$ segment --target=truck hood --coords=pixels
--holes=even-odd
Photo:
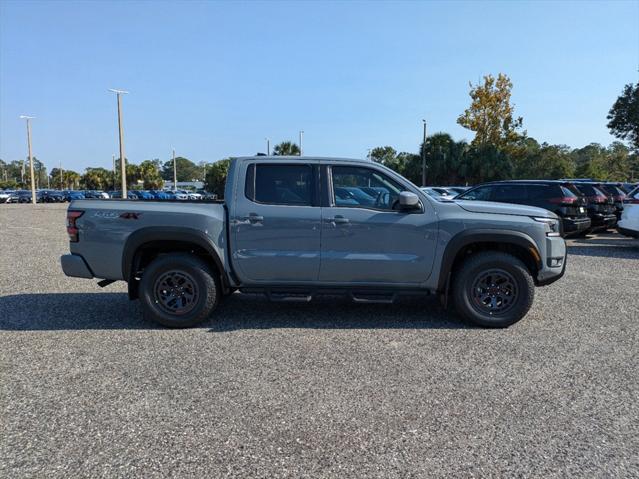
[[[467,211],[477,213],[502,214],[523,216],[557,218],[557,215],[548,210],[530,206],[506,203],[468,200],[454,200],[460,207]]]

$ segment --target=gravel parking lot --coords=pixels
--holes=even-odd
[[[261,298],[232,295],[204,327],[177,331],[162,329],[142,320],[138,303],[128,301],[123,283],[100,289],[94,281],[66,278],[59,268],[59,256],[69,250],[64,227],[65,205],[0,205],[0,400],[1,406],[0,477],[419,477],[442,476],[639,477],[639,337],[639,241],[611,234],[570,241],[568,270],[564,279],[538,291],[535,305],[525,320],[504,331],[473,328],[441,309],[435,299],[406,300],[397,305],[360,305],[331,299],[296,305],[269,303]]]

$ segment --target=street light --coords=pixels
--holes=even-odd
[[[36,204],[37,201],[35,188],[34,167],[32,154],[31,131],[31,122],[30,120],[36,118],[32,116],[22,115],[21,114],[20,119],[26,119],[27,131],[28,153],[30,168],[31,192],[32,204]]]
[[[427,135],[426,124],[426,120],[422,120],[423,122],[423,134],[422,157],[422,186],[426,186],[426,143]]]
[[[177,179],[176,166],[176,162],[175,149],[172,150],[173,154],[173,171],[174,187],[174,191],[178,190],[177,189]]]
[[[304,131],[302,129],[299,133],[299,147],[300,153],[299,151],[299,156],[303,156],[303,148],[302,144],[303,140],[303,135]]]
[[[113,89],[109,89],[109,91],[116,93],[117,97],[118,120],[119,134],[119,144],[120,156],[121,170],[122,192],[122,199],[127,199],[126,171],[125,158],[124,151],[123,134],[123,130],[121,108],[121,94],[128,94],[128,91]]]

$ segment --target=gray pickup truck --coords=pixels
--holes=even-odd
[[[61,257],[63,272],[72,277],[101,279],[101,287],[119,279],[127,282],[130,299],[141,299],[145,316],[169,327],[189,327],[209,318],[221,298],[236,291],[262,294],[275,301],[309,301],[317,294],[345,294],[357,302],[390,302],[405,294],[438,294],[445,307],[450,301],[464,318],[485,327],[507,327],[524,317],[533,303],[535,286],[548,285],[563,276],[566,264],[566,249],[557,215],[546,210],[520,205],[458,200],[435,200],[392,170],[370,161],[305,157],[254,157],[233,158],[226,183],[224,201],[212,202],[101,200],[79,200],[71,202],[66,219],[71,253]]]

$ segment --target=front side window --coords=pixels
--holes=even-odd
[[[402,187],[396,182],[377,170],[362,167],[340,166],[332,166],[333,201],[335,206],[342,207],[358,207],[387,210],[397,209],[399,197]]]
[[[266,164],[255,164],[249,166],[245,191],[246,196],[253,201],[265,204],[302,206],[312,206],[313,196],[313,170],[310,165]]]
[[[457,198],[459,199],[468,200],[489,201],[490,199],[492,188],[488,186],[478,187],[461,194]]]

